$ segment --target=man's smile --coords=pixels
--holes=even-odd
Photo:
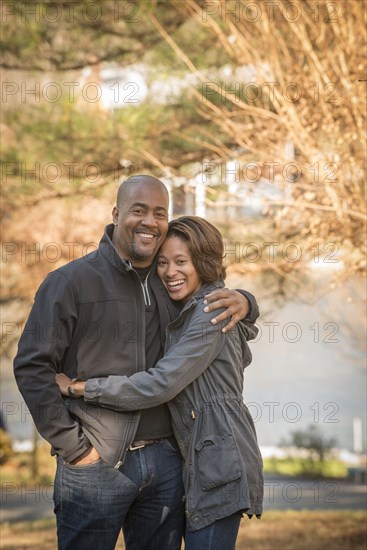
[[[135,231],[134,233],[138,238],[144,242],[149,243],[147,242],[152,242],[159,237],[157,236],[159,235],[150,232],[140,231]]]

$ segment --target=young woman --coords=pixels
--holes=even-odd
[[[120,411],[140,410],[168,402],[176,441],[184,461],[183,478],[185,489],[186,523],[185,550],[234,550],[242,514],[261,516],[262,510],[263,488],[262,462],[253,421],[242,397],[244,376],[244,369],[252,360],[247,341],[257,336],[256,326],[244,322],[238,323],[234,329],[224,334],[222,322],[214,325],[209,320],[215,316],[204,312],[204,296],[210,291],[224,286],[223,243],[220,233],[214,226],[202,218],[187,216],[170,222],[167,237],[159,251],[157,269],[170,297],[184,304],[180,316],[167,327],[165,353],[154,369],[129,376],[112,376],[80,382],[65,381],[65,374],[59,378],[60,388],[65,395],[67,384],[71,385],[74,396],[84,396],[84,401]],[[171,452],[178,452],[173,443]],[[69,410],[73,412],[73,398]],[[141,452],[132,447],[131,452]]]

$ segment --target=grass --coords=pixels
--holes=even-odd
[[[265,514],[262,520],[243,518],[236,548],[238,550],[366,550],[366,517],[363,511],[340,511],[336,512],[304,511],[270,511]],[[5,550],[39,550],[45,548],[49,550],[57,550],[55,520],[48,519],[31,522],[24,522],[11,524],[7,523],[1,526],[1,538],[0,549]],[[121,535],[116,548],[120,550],[125,549]]]
[[[239,550],[356,550],[366,549],[366,517],[364,512],[346,511],[331,512],[327,511],[298,511],[273,511],[266,513],[261,521],[247,520],[242,520],[241,528],[236,547]]]
[[[348,473],[347,466],[342,462],[338,460],[325,460],[321,462],[303,458],[295,458],[291,457],[283,458],[278,458],[272,457],[270,458],[264,459],[264,471],[284,475],[295,476],[335,478],[342,478],[347,477]]]

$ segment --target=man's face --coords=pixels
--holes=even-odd
[[[164,240],[168,229],[168,194],[160,184],[148,183],[139,183],[132,187],[118,206],[113,208],[113,221],[115,225],[113,236],[113,242],[122,257],[131,261],[135,267],[146,267],[151,264],[157,251]]]

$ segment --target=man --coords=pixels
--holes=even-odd
[[[166,325],[178,315],[177,305],[170,300],[156,273],[154,258],[167,233],[168,225],[168,193],[162,182],[152,176],[143,175],[130,177],[119,188],[116,205],[113,210],[113,224],[107,226],[98,250],[49,274],[39,289],[20,343],[14,366],[17,383],[41,435],[50,442],[58,461],[54,495],[58,532],[59,550],[113,549],[122,526],[127,549],[175,550],[180,548],[184,522],[181,459],[173,435],[167,405],[161,405],[142,412],[122,413],[93,406],[78,400],[63,401],[55,380],[55,373],[60,372],[81,380],[116,374],[128,375],[153,367],[162,355]],[[246,319],[254,323],[258,315],[257,305],[252,296],[246,293],[251,305],[244,296],[233,291],[221,292],[207,298],[215,301],[207,307],[212,309],[229,305],[227,311],[218,316],[217,321],[233,315],[227,329],[250,311]],[[72,383],[68,391],[73,395]]]

